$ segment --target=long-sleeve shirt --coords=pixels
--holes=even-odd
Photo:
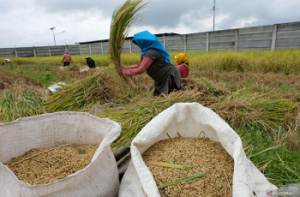
[[[181,80],[179,71],[175,66],[170,63],[165,62],[165,56],[153,49],[151,49],[146,52],[144,56],[142,56],[140,63],[137,65],[133,65],[126,68],[122,69],[122,72],[123,76],[131,76],[143,73],[146,71],[149,76],[154,80],[155,90],[155,92],[160,94],[161,93],[168,94],[169,90],[169,84],[171,76],[174,79],[175,89],[180,90],[181,86]]]
[[[177,65],[177,67],[180,73],[181,78],[184,78],[188,77],[189,72],[190,71],[186,69],[184,65]]]
[[[140,61],[140,63],[136,65],[132,65],[127,67],[122,70],[123,76],[132,76],[144,73],[149,67],[153,62],[154,60],[155,59],[151,58],[143,56]]]

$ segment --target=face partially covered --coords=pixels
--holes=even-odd
[[[178,65],[182,63],[190,64],[189,63],[189,57],[184,53],[180,53],[175,56],[177,64]]]
[[[153,49],[157,51],[162,54],[165,58],[166,63],[170,63],[170,58],[168,53],[160,41],[157,37],[146,30],[146,31],[141,32],[136,34],[134,34],[134,40],[141,49],[142,51],[142,57],[148,50]]]

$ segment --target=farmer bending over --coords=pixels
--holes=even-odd
[[[90,57],[88,56],[84,59],[86,59],[87,64],[89,68],[95,68],[95,63],[93,59]]]
[[[11,63],[11,60],[9,59],[5,59],[4,61],[4,65],[8,65],[6,64]]]
[[[140,47],[142,51],[140,63],[136,65],[132,65],[125,68],[121,67],[117,70],[119,74],[125,76],[124,77],[137,75],[146,72],[154,81],[155,90],[152,95],[157,96],[161,94],[167,94],[175,90],[181,90],[181,80],[179,70],[175,66],[170,63],[170,58],[168,53],[163,46],[159,40],[156,36],[147,31],[143,31],[134,35],[134,39],[132,42]]]
[[[178,69],[180,73],[181,78],[184,78],[188,77],[189,71],[189,57],[184,53],[180,53],[175,56],[177,64],[177,66],[176,66]]]

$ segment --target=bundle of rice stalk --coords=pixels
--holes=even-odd
[[[284,122],[285,113],[289,113],[296,114],[296,104],[286,99],[280,99],[275,96],[264,94],[260,94],[256,92],[252,92],[246,89],[241,89],[229,95],[222,101],[220,101],[209,106],[211,108],[232,126],[241,126],[253,122],[258,122],[264,127],[273,129],[279,126],[283,126]]]
[[[186,138],[179,135],[179,137],[158,141],[142,154],[143,159],[151,172],[158,187],[161,197],[174,196],[185,196],[190,197],[199,196],[232,196],[232,184],[233,178],[234,162],[231,156],[226,151],[219,142],[215,142],[209,139],[197,138]]]
[[[143,0],[126,0],[124,4],[119,8],[114,11],[112,17],[110,30],[109,47],[109,51],[111,58],[111,59],[115,65],[116,69],[118,70],[121,65],[121,61],[120,57],[122,50],[122,48],[123,44],[129,33],[134,24],[136,24],[141,17],[141,14],[136,13],[145,7],[147,3],[141,5],[142,1]]]
[[[170,94],[166,97],[162,97],[154,98],[153,97],[141,99],[141,100],[127,107],[120,108],[114,109],[108,109],[103,113],[98,116],[104,118],[109,118],[116,121],[120,123],[122,127],[122,131],[118,138],[111,144],[112,149],[114,150],[125,144],[129,141],[133,139],[146,124],[153,118],[158,114],[175,103],[182,102],[194,102],[198,101],[201,96],[201,94],[190,91],[191,92],[185,91],[187,92],[175,92]]]
[[[230,92],[224,88],[220,86],[214,82],[204,77],[197,78],[193,78],[189,77],[191,78],[183,78],[182,80],[182,84],[181,89],[184,90],[192,90],[201,91],[205,93],[206,94],[211,94],[215,96],[219,96],[222,95],[227,94]]]
[[[27,88],[22,88],[20,89],[16,88],[11,90],[6,90],[0,100],[0,121],[7,122],[9,122],[17,119],[18,118],[29,116],[37,115],[47,113],[45,109],[42,107],[41,103],[42,101],[40,97],[36,93],[31,90]]]
[[[47,108],[54,111],[61,111],[65,110],[67,111],[76,110],[80,110],[87,106],[93,105],[93,104],[116,97],[118,93],[122,94],[116,89],[122,90],[122,88],[117,88],[118,86],[117,82],[110,76],[105,72],[99,71],[90,76],[81,80],[76,81],[73,85],[66,86],[66,88],[50,96],[49,96],[48,100],[44,103]]]

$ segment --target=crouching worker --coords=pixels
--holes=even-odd
[[[4,66],[5,64],[5,66],[9,64],[10,62],[11,64],[11,60],[9,59],[5,59],[3,63]]]
[[[62,62],[64,63],[63,66],[69,66],[70,64],[71,58],[71,54],[70,56],[69,51],[66,51],[64,55],[63,56]]]
[[[181,78],[187,78],[189,74],[189,57],[184,53],[180,53],[175,56],[177,64],[177,66],[176,66],[178,69],[180,73]]]
[[[147,31],[143,31],[134,35],[133,43],[137,45],[141,48],[142,52],[141,58],[139,64],[126,67],[125,68],[121,67],[117,70],[119,74],[125,76],[125,77],[130,76],[141,74],[145,72],[154,80],[154,85],[155,89],[153,93],[154,96],[157,96],[161,94],[167,94],[175,90],[181,90],[181,80],[179,70],[175,66],[170,63],[170,58],[168,53],[163,46],[159,40],[156,36]]]
[[[88,56],[84,59],[86,59],[86,62],[89,68],[95,68],[95,63],[93,59],[90,57]]]

